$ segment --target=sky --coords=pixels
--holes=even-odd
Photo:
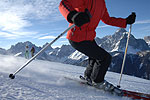
[[[50,42],[54,39],[68,27],[68,23],[60,13],[58,9],[59,4],[61,0],[0,0],[0,48],[8,49],[13,45],[19,42],[31,41],[33,43],[38,46],[43,46],[46,42]],[[137,17],[136,22],[133,26],[132,29],[132,34],[137,38],[142,38],[145,36],[150,36],[150,12],[149,14],[150,5],[149,7],[150,1],[148,0],[104,0],[106,1],[106,5],[110,16],[115,17],[120,17],[125,18],[133,12],[136,12]],[[119,27],[115,27],[109,26],[101,22],[100,22],[96,30],[97,34],[98,35],[96,36],[101,38],[107,35],[112,35],[118,28]],[[68,44],[68,40],[66,38],[66,34],[62,37],[51,46],[54,47],[60,46],[64,44]],[[129,30],[129,26],[127,26],[126,30],[128,31]]]

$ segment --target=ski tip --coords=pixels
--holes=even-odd
[[[15,77],[15,75],[11,74],[9,76],[10,79],[14,79]]]

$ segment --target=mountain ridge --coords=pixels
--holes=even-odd
[[[127,74],[136,76],[148,79],[150,79],[149,77],[150,73],[145,70],[146,69],[148,68],[149,70],[148,64],[150,63],[147,56],[149,55],[150,48],[146,41],[147,39],[146,40],[142,39],[137,39],[131,34],[130,38],[129,43],[127,58],[125,66],[125,70],[124,73]],[[106,36],[102,38],[98,38],[98,37],[95,39],[98,45],[105,49],[107,51],[112,55],[113,59],[112,58],[112,63],[109,68],[110,71],[118,72],[119,73],[120,71],[123,57],[126,43],[127,39],[127,35],[128,33],[125,29],[121,28],[120,28],[112,35]],[[87,56],[79,52],[73,48],[72,49],[71,45],[63,45],[59,48],[53,48],[50,46],[40,55],[36,58],[39,59],[51,61],[64,63],[69,64],[77,65],[82,66],[86,66],[87,64]],[[45,43],[42,47],[38,47],[34,44],[28,41],[25,42],[20,42],[15,45],[12,45],[10,49],[6,50],[0,48],[0,53],[3,54],[11,54],[16,56],[20,56],[24,57],[25,50],[25,46],[28,45],[30,51],[31,47],[35,47],[35,53],[39,52],[47,43]],[[146,53],[147,51],[146,55],[143,55],[145,51]],[[143,62],[145,63],[147,64],[143,64]],[[142,57],[145,56],[145,58]],[[144,56],[139,56],[142,55]]]

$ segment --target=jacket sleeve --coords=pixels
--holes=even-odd
[[[107,10],[105,3],[104,4],[104,13],[101,20],[106,24],[119,27],[124,28],[126,28],[126,19],[120,18],[110,17]]]
[[[79,8],[84,5],[84,0],[63,0],[60,2],[59,9],[60,13],[64,16],[67,21],[68,21],[67,17],[68,15],[71,11],[75,11],[75,8]]]

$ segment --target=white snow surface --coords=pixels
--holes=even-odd
[[[68,80],[63,77],[69,77],[77,79],[79,75],[82,75],[85,69],[84,67],[70,65],[53,62],[44,61],[40,60],[35,60],[32,62],[16,75],[16,78],[12,80],[8,78],[9,74],[14,72],[15,71],[27,61],[28,60],[20,57],[8,56],[0,55],[0,100],[130,100],[129,98],[125,97],[120,97],[109,94],[101,90],[98,90],[92,87],[86,86],[80,84],[75,81]],[[123,79],[121,83],[121,88],[125,89],[142,92],[150,94],[150,81],[139,78],[138,78],[131,76],[123,75]],[[120,76],[116,73],[111,72],[107,72],[106,76],[106,80],[114,84],[115,85],[117,85]]]
[[[22,52],[20,52],[14,55],[16,57],[22,54]]]

